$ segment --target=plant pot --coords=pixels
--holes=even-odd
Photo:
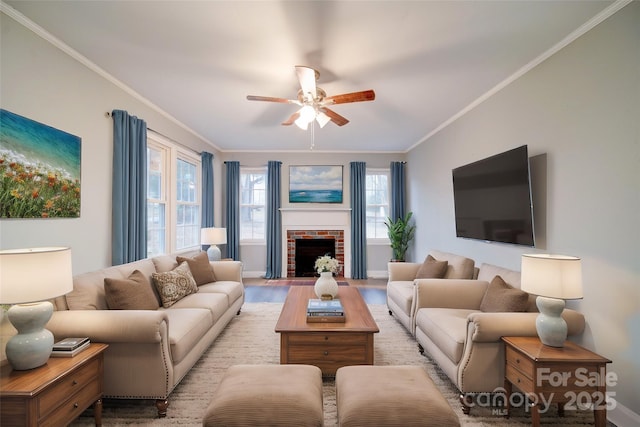
[[[333,272],[320,272],[320,278],[318,278],[314,286],[314,290],[319,299],[329,300],[334,298],[338,293],[338,285],[336,281],[333,277]]]

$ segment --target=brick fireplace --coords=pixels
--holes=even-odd
[[[300,238],[311,239],[335,239],[335,256],[342,268],[340,275],[346,278],[351,278],[350,209],[341,207],[288,207],[280,209],[282,221],[282,273],[288,277],[295,277],[295,240]]]
[[[338,277],[344,275],[344,263],[345,259],[344,252],[344,230],[287,230],[287,277],[295,277],[300,275],[300,270],[298,267],[298,274],[296,274],[296,240],[301,239],[312,239],[331,240],[334,244],[335,259],[339,262],[341,269],[338,273]],[[317,256],[323,255],[321,250]]]

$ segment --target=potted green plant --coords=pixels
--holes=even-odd
[[[400,217],[394,220],[389,217],[385,220],[385,224],[388,230],[388,236],[390,241],[393,254],[393,258],[392,261],[405,261],[405,255],[410,243],[414,236],[416,226],[411,222],[412,212],[408,212],[404,217]]]

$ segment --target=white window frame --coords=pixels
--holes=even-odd
[[[391,184],[391,174],[389,168],[366,168],[366,175],[387,175],[387,199],[388,203],[386,204],[387,214],[390,210]],[[367,237],[367,243],[370,244],[389,245],[390,243],[388,236],[385,235],[384,237],[379,237],[373,238]],[[372,205],[367,204],[365,211]],[[386,206],[378,204],[374,206]],[[365,192],[368,190],[365,188]]]
[[[190,202],[189,204],[198,205],[199,227],[201,223],[202,213],[202,206],[201,197],[202,192],[201,161],[200,156],[194,152],[180,146],[168,139],[160,135],[153,132],[147,132],[147,146],[162,152],[164,164],[163,181],[165,192],[165,246],[165,253],[169,253],[186,252],[200,249],[199,238],[198,243],[192,246],[177,248],[177,208],[178,204],[177,197],[177,165],[178,159],[195,164],[196,180],[196,191],[195,189],[196,202]],[[155,200],[147,199],[147,203]]]
[[[242,197],[240,197],[240,211],[243,206],[255,206],[257,207],[262,206],[264,210],[265,214],[265,220],[264,239],[246,239],[240,238],[240,244],[245,245],[266,245],[266,203],[267,193],[266,195],[267,187],[267,167],[246,167],[240,166],[240,175],[247,174],[260,174],[264,175],[265,187],[265,201],[264,205],[259,204],[245,205],[242,204]],[[241,194],[243,190],[241,186],[240,190]],[[242,232],[240,232],[241,237],[242,236]],[[242,226],[241,222],[239,226]],[[241,184],[242,186],[242,179]]]

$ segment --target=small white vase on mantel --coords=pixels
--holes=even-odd
[[[314,290],[319,299],[328,300],[335,298],[338,293],[338,285],[336,281],[333,277],[333,272],[320,272],[320,278],[318,278],[314,286]]]

